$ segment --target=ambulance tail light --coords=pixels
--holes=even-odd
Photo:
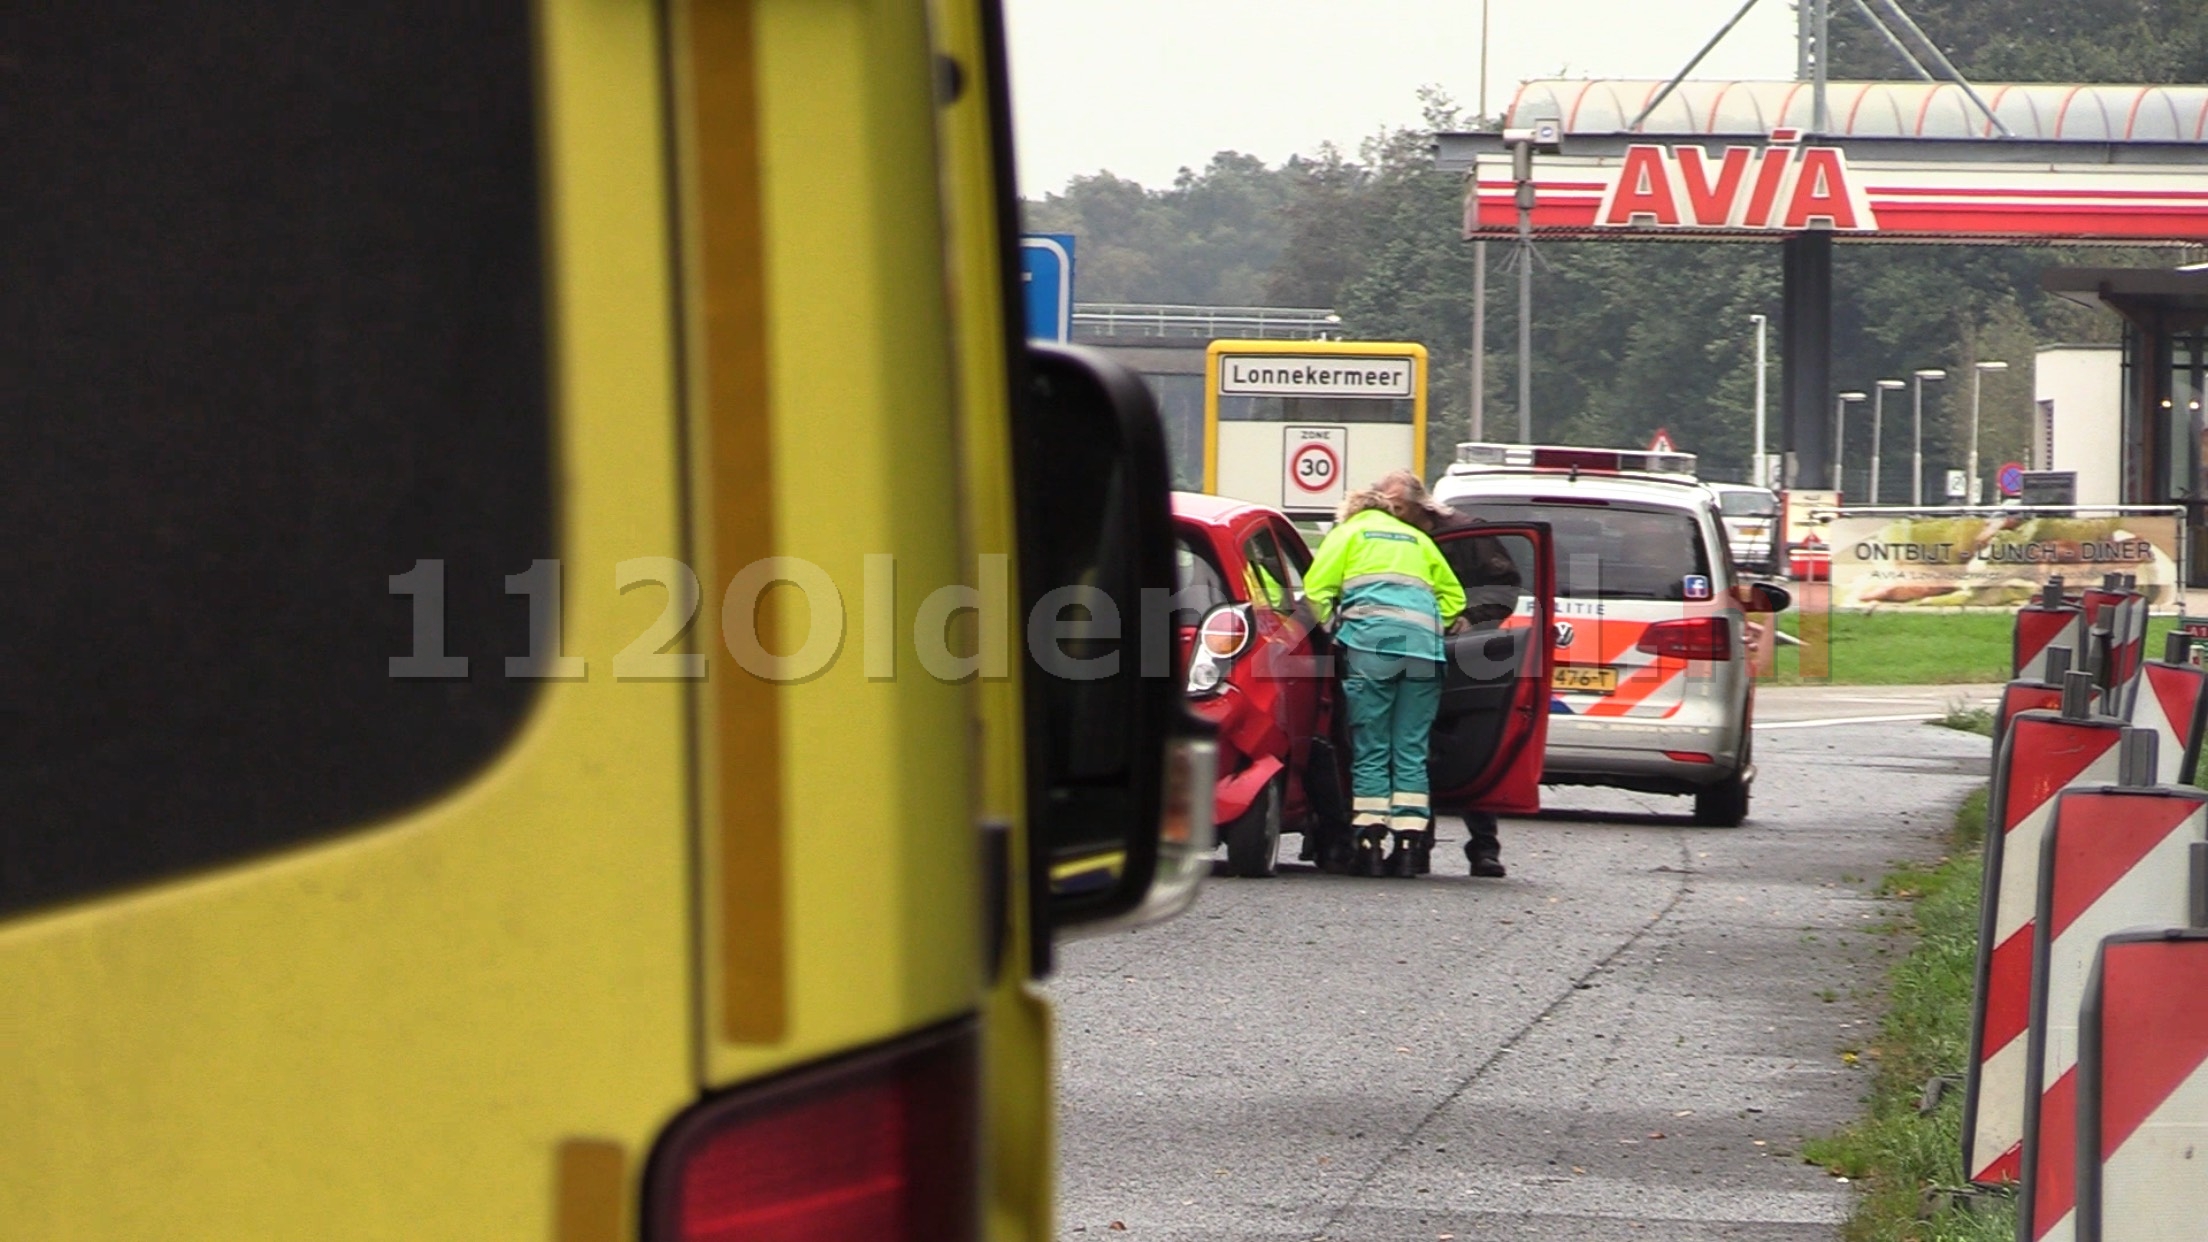
[[[978,1079],[975,1029],[965,1023],[709,1100],[681,1117],[663,1137],[646,1173],[646,1239],[651,1242],[792,1242],[820,1238],[865,1238],[882,1242],[928,1242],[979,1238]]]
[[[1688,660],[1725,661],[1732,658],[1733,648],[1731,628],[1728,618],[1721,616],[1703,616],[1653,623],[1647,627],[1636,646],[1640,651],[1659,656]]]

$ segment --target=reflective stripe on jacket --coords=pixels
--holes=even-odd
[[[1381,510],[1366,510],[1351,516],[1327,533],[1305,578],[1306,595],[1321,622],[1339,614],[1338,640],[1365,651],[1437,660],[1444,658],[1442,632],[1464,610],[1465,598],[1460,584],[1434,542],[1425,533]]]

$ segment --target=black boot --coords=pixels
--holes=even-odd
[[[1435,837],[1434,831],[1430,828],[1417,834],[1412,861],[1417,875],[1425,875],[1431,872],[1431,858]]]
[[[1419,856],[1424,833],[1416,831],[1399,831],[1394,833],[1395,848],[1386,861],[1386,874],[1402,878],[1414,878],[1421,873],[1419,866]]]
[[[1378,826],[1359,829],[1356,846],[1356,855],[1352,870],[1354,874],[1377,878],[1385,874],[1384,849],[1387,837],[1387,830]]]
[[[1472,877],[1501,878],[1506,875],[1506,869],[1500,858],[1499,826],[1494,816],[1479,811],[1466,816],[1468,838],[1464,847]]]

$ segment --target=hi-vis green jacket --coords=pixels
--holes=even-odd
[[[1444,659],[1443,632],[1462,612],[1466,601],[1461,585],[1436,545],[1425,533],[1380,509],[1357,512],[1327,533],[1305,578],[1306,594],[1320,622],[1339,612],[1337,640],[1351,647],[1376,653],[1438,660]]]

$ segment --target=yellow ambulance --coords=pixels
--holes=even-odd
[[[1139,381],[1081,353],[1023,345],[1001,30],[993,0],[395,0],[299,6],[85,1],[13,12],[0,56],[0,107],[7,541],[15,553],[0,775],[0,1238],[61,1242],[310,1240],[1041,1239],[1051,1235],[1050,1012],[1031,988],[1066,930],[1158,916],[1186,900],[1210,850],[1208,751],[1171,675],[1143,676],[1134,600],[1174,583],[1163,444]],[[1039,674],[1038,651],[1080,675]]]

